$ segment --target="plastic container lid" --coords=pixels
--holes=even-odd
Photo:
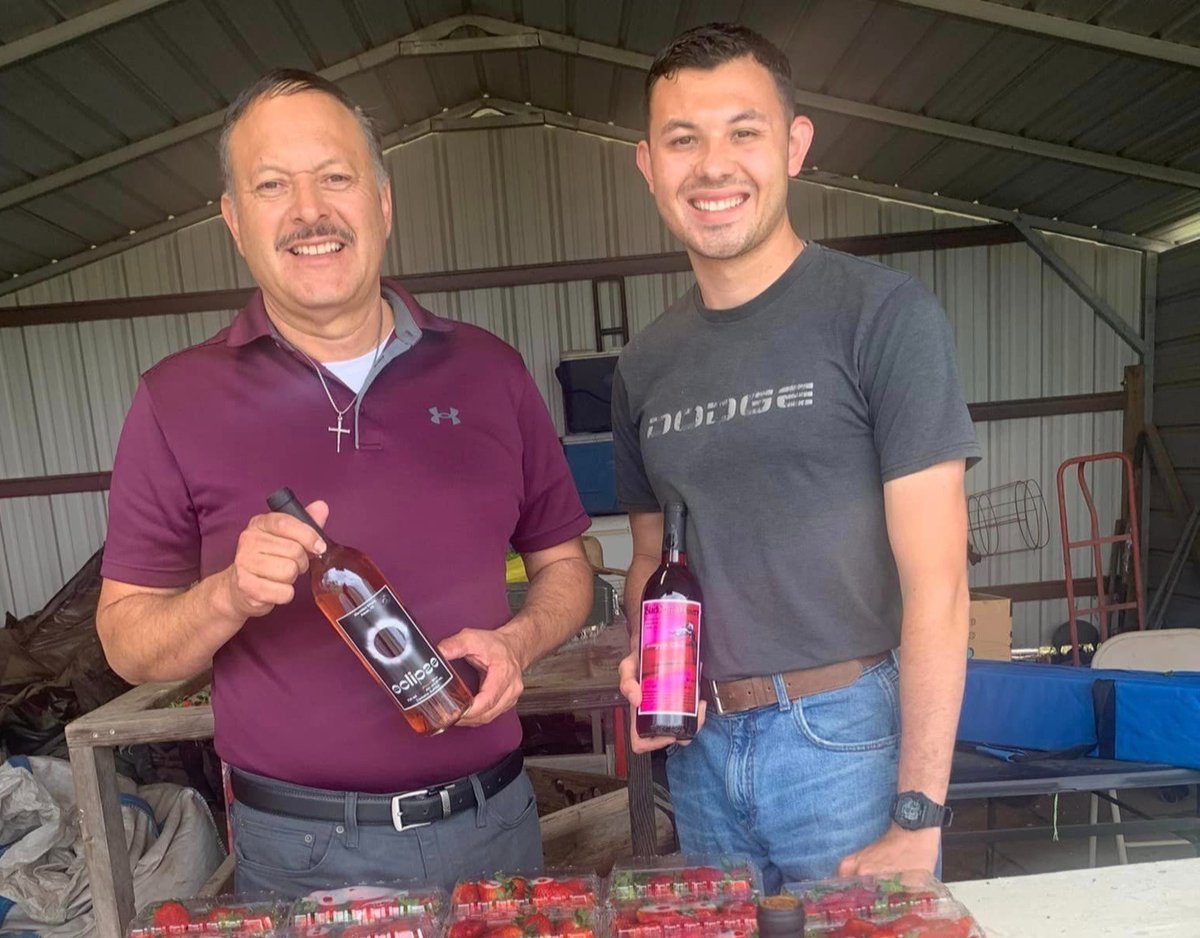
[[[853,918],[867,919],[873,916],[893,915],[908,911],[936,911],[940,905],[954,901],[946,887],[928,872],[913,871],[886,877],[865,876],[790,884],[783,886],[783,893],[800,897],[803,903],[807,923],[810,928],[823,923],[837,923]]]
[[[409,881],[370,883],[314,891],[295,901],[287,916],[293,926],[339,923],[359,923],[378,922],[424,912],[435,918],[443,914],[447,905],[446,894],[439,886],[426,883]]]
[[[541,909],[528,905],[523,908],[508,912],[497,910],[478,913],[452,913],[444,938],[598,938],[605,935],[601,913],[595,908],[546,907]]]
[[[361,922],[346,922],[294,925],[280,929],[273,933],[274,938],[441,938],[441,925],[432,917],[424,912],[377,921]]]
[[[985,933],[966,908],[953,900],[941,899],[933,910],[911,910],[899,913],[854,917],[838,923],[828,923],[814,927],[811,922],[805,934],[814,938],[900,938],[985,938]]]
[[[748,857],[737,855],[719,857],[676,855],[669,857],[620,861],[614,866],[610,880],[609,900],[613,902],[682,900],[725,897],[752,897],[761,893],[761,878],[756,865]]]
[[[490,877],[461,881],[455,886],[450,899],[451,911],[457,915],[476,915],[494,911],[515,912],[528,908],[540,909],[553,908],[594,908],[599,904],[600,882],[596,875],[559,869],[535,873],[497,873]]]
[[[155,938],[172,935],[230,935],[245,936],[271,933],[286,922],[287,904],[277,899],[258,896],[249,899],[235,896],[224,896],[208,899],[193,898],[155,902],[143,909],[135,918],[128,932],[129,938]]]
[[[747,899],[725,899],[727,900],[683,902],[676,900],[657,902],[626,901],[615,905],[612,911],[611,927],[614,938],[706,938],[723,933],[748,934],[757,931],[757,904]]]

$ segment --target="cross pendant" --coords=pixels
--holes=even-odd
[[[326,428],[331,432],[335,434],[336,444],[336,452],[340,454],[341,436],[345,434],[349,434],[350,430],[343,427],[343,415],[338,413],[336,426]]]

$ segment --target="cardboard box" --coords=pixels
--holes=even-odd
[[[1012,643],[1011,599],[972,591],[970,602],[969,658],[1007,661],[1011,659]]]

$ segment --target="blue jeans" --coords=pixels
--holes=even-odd
[[[840,860],[877,839],[889,828],[891,803],[895,794],[899,747],[898,669],[894,655],[866,669],[852,685],[789,702],[780,677],[774,677],[779,704],[722,717],[710,708],[703,728],[689,746],[672,746],[668,753],[667,769],[681,850],[688,855],[746,854],[760,866],[767,893],[777,893],[782,883],[825,878],[835,875]]]

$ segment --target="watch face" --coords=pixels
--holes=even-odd
[[[897,812],[900,819],[910,822],[916,822],[920,820],[922,813],[920,803],[915,799],[910,797],[902,799],[898,805]]]

